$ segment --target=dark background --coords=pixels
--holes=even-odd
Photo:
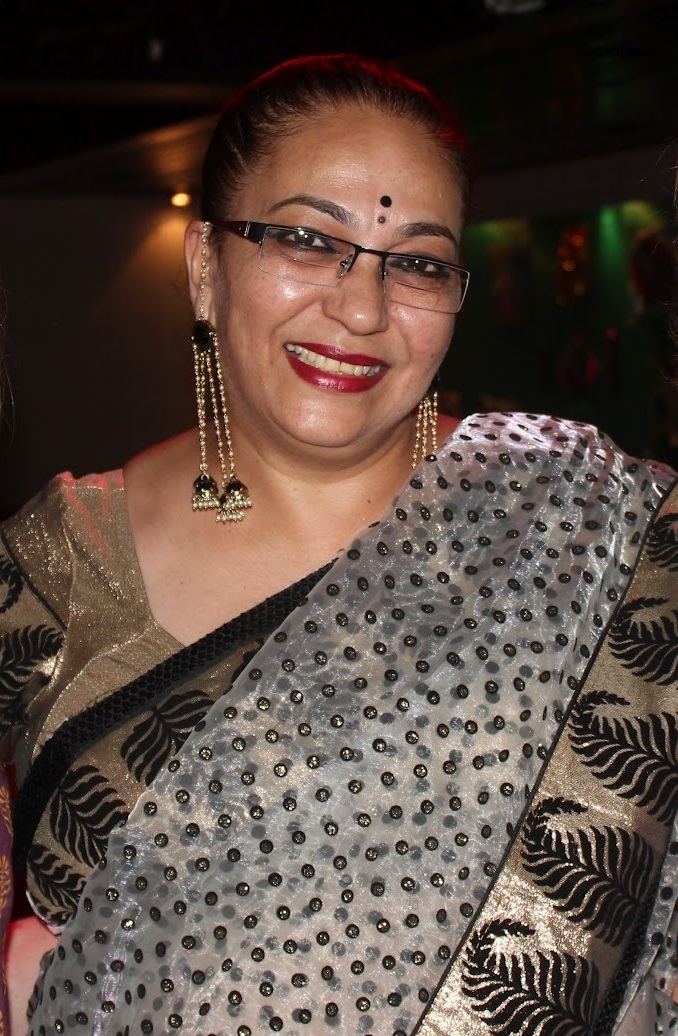
[[[0,514],[10,513],[58,469],[79,473],[119,466],[129,454],[190,424],[193,418],[188,309],[181,255],[182,228],[193,210],[172,209],[169,197],[180,187],[195,195],[201,155],[221,102],[238,85],[281,59],[317,51],[351,50],[390,61],[429,84],[456,108],[471,138],[476,181],[464,251],[473,282],[444,371],[445,405],[458,414],[495,407],[550,411],[597,422],[631,452],[678,460],[677,399],[671,383],[673,348],[667,330],[674,231],[673,187],[678,131],[678,4],[673,0],[452,0],[442,3],[276,3],[185,0],[44,4],[0,2],[0,286],[0,316],[10,387],[5,393]]]

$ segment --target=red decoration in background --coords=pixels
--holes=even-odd
[[[589,228],[587,224],[582,224],[563,230],[557,247],[556,286],[556,302],[562,306],[568,306],[586,294],[589,286]]]

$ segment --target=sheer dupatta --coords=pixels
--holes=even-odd
[[[464,1010],[480,1032],[497,1033],[496,1025],[447,996],[460,950],[484,921],[487,898],[499,884],[566,722],[573,715],[578,690],[630,580],[645,534],[669,484],[669,475],[629,460],[590,427],[523,415],[467,418],[433,461],[418,470],[382,522],[362,535],[272,636],[208,714],[109,841],[107,862],[91,876],[47,972],[30,1032],[156,1033],[183,1029],[192,1033],[316,1032],[322,1029],[371,1034],[454,1032]],[[598,1012],[608,992],[601,982],[588,994]],[[483,935],[486,940],[521,935],[517,928]],[[532,824],[544,828],[555,814],[542,811]]]

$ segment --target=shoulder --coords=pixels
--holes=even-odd
[[[531,447],[546,451],[553,456],[562,456],[567,449],[595,448],[604,444],[613,445],[601,430],[593,425],[552,415],[517,412],[489,412],[472,414],[462,420],[452,435],[463,442],[486,442],[514,449],[519,452]]]
[[[161,543],[183,541],[185,534],[187,509],[190,514],[190,494],[198,469],[198,451],[197,432],[191,430],[157,444],[132,458],[124,466],[125,497],[130,526],[137,551],[144,558],[148,547],[153,554]]]
[[[553,529],[553,520],[565,532],[580,526],[589,533],[613,537],[642,536],[678,477],[673,470],[662,464],[629,456],[596,426],[552,416],[523,413],[488,413],[472,415],[464,419],[439,451],[439,460],[446,480],[475,495],[477,503],[489,502],[488,491],[503,497],[502,508],[523,513],[525,518]]]
[[[0,526],[4,538],[10,541],[30,541],[33,549],[67,535],[69,530],[80,525],[94,534],[98,519],[107,515],[118,502],[123,489],[122,471],[118,470],[103,473],[91,474],[76,479],[70,472],[60,473],[53,478],[12,517],[4,521]]]
[[[123,489],[121,471],[113,471],[76,478],[68,471],[55,476],[25,505],[13,516],[0,524],[0,534],[3,549],[21,569],[26,576],[57,611],[69,593],[73,552],[89,554],[102,550],[106,552],[113,547],[109,530],[118,523]]]
[[[568,463],[579,468],[592,465],[614,477],[624,476],[625,481],[641,485],[647,478],[666,489],[676,481],[678,474],[665,464],[652,460],[630,456],[603,431],[594,425],[551,415],[515,412],[473,414],[463,420],[448,439],[450,445],[456,442],[478,450],[482,442],[486,454],[511,462],[522,462],[559,468],[566,472]]]

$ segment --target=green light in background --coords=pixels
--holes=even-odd
[[[465,234],[475,242],[479,240],[489,245],[493,244],[514,247],[529,247],[531,235],[529,223],[525,220],[518,219],[487,221],[469,226]]]
[[[621,216],[621,207],[608,205],[601,208],[598,221],[600,255],[602,264],[608,268],[613,266],[620,267],[620,259],[625,259],[626,241]],[[625,265],[622,260],[621,266]]]
[[[651,232],[656,232],[664,228],[665,222],[658,208],[649,202],[640,200],[632,200],[622,203],[619,207],[622,221],[627,231],[632,233],[640,231]]]
[[[597,226],[598,247],[597,252],[598,281],[599,285],[601,310],[608,322],[615,324],[626,310],[628,303],[628,238],[622,215],[622,207],[609,205],[601,208],[598,215]]]

